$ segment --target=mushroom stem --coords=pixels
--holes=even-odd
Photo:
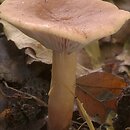
[[[75,89],[76,71],[76,52],[69,54],[66,52],[65,51],[60,53],[54,51],[53,54],[53,59],[52,74],[51,91],[50,90],[49,101],[48,109],[49,113],[49,118],[48,122],[49,130],[67,130],[69,125],[71,121],[73,110],[74,101],[75,93]]]

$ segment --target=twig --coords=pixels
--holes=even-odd
[[[86,124],[87,123],[90,130],[95,130],[95,129],[91,121],[89,116],[85,110],[83,106],[83,102],[82,104],[78,98],[76,98],[76,101],[79,108],[80,109],[84,119],[86,120]]]
[[[47,107],[48,105],[43,101],[35,96],[32,95],[28,93],[24,92],[21,91],[8,86],[8,85],[4,80],[3,82],[6,88],[14,91],[20,94],[22,94],[27,96],[34,100],[42,106],[43,106]]]
[[[81,124],[81,126],[77,129],[80,130],[83,125],[87,123],[86,120],[85,122]]]
[[[82,123],[80,123],[77,121],[72,120],[72,122],[73,124],[82,125]]]

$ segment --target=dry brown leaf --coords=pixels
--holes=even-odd
[[[40,61],[44,63],[51,64],[52,62],[52,54],[51,50],[47,49],[38,42],[35,40],[27,36],[20,31],[16,28],[10,24],[2,20],[0,21],[4,26],[4,31],[8,39],[14,41],[16,45],[19,49],[25,48],[29,48],[33,49],[35,53],[34,54],[33,56],[31,52],[31,55],[30,52],[27,51],[26,54],[30,55],[31,57],[37,61]]]
[[[81,77],[78,79],[77,80],[77,86],[78,86],[76,90],[76,94],[81,101],[84,105],[84,107],[86,111],[92,118],[98,122],[104,122],[106,118],[109,111],[111,110],[115,110],[116,106],[116,100],[117,97],[120,93],[123,87],[127,86],[126,82],[122,79],[121,78],[110,73],[104,72],[95,72],[90,74],[89,74],[86,76]]]
[[[83,104],[83,106],[86,111],[92,119],[93,120],[100,123],[105,121],[105,120],[107,113],[106,109],[105,108],[102,103],[95,98],[90,96],[90,95],[85,92],[78,87],[77,87],[76,91],[76,95],[80,100]]]
[[[84,86],[88,88],[95,89],[97,88],[102,89],[108,90],[115,94],[119,94],[121,91],[123,87],[127,86],[126,82],[121,78],[117,76],[107,72],[95,72],[90,74],[79,78],[78,80],[77,78],[77,85],[82,86]]]

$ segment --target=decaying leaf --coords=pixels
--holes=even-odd
[[[30,55],[30,57],[31,57],[37,61],[42,61],[44,63],[51,64],[52,62],[52,54],[51,50],[47,49],[38,42],[35,40],[27,36],[20,31],[16,28],[10,24],[2,20],[0,21],[4,26],[4,31],[8,39],[14,41],[18,48],[20,49],[25,48],[29,48],[34,49],[32,50],[36,53],[32,53],[28,51],[26,51],[26,54]]]
[[[79,86],[83,86],[81,87],[87,89],[87,92],[89,88],[92,89],[101,89],[99,90],[103,89],[108,90],[115,94],[119,94],[121,91],[123,87],[127,86],[126,82],[121,78],[117,76],[110,73],[104,72],[95,72],[90,74],[79,78],[78,80],[77,78],[77,85]]]
[[[83,104],[83,106],[86,111],[92,119],[94,121],[99,123],[104,122],[106,117],[107,113],[106,109],[105,109],[103,104],[95,98],[92,96],[91,98],[91,95],[89,95],[78,87],[77,86],[76,93],[76,94],[79,99]]]
[[[94,120],[98,122],[104,122],[106,118],[109,111],[111,110],[115,110],[116,104],[116,99],[118,95],[119,95],[123,88],[127,86],[126,82],[121,78],[112,74],[105,72],[96,72],[83,76],[78,79],[77,80],[77,86],[78,86],[76,90],[76,94],[84,105],[84,107],[86,111],[93,119]]]

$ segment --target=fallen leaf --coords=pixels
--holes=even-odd
[[[102,90],[101,89],[105,90],[109,90],[111,92],[115,94],[119,94],[121,91],[123,87],[127,86],[127,83],[121,78],[120,77],[107,72],[96,72],[89,74],[82,77],[78,78],[76,83],[77,83],[78,86],[82,86],[83,89],[85,87],[88,91],[88,89],[92,90],[90,89],[99,89],[98,91]]]
[[[104,122],[105,118],[106,118],[107,112],[105,108],[102,103],[95,98],[93,96],[92,98],[90,94],[89,96],[86,92],[82,91],[78,86],[76,90],[76,95],[83,104],[83,106],[86,111],[92,119],[94,121],[99,123]]]
[[[83,104],[84,107],[86,111],[92,118],[94,120],[98,122],[104,122],[106,118],[109,111],[111,110],[115,110],[116,106],[116,103],[117,97],[121,92],[122,89],[126,86],[127,86],[126,82],[121,78],[110,73],[104,72],[95,72],[81,77],[77,79],[77,83],[76,94],[77,96]]]
[[[46,48],[40,43],[33,39],[27,36],[16,28],[10,24],[2,20],[0,20],[0,21],[4,26],[4,31],[8,39],[14,41],[16,45],[19,49],[26,48],[31,48],[33,49],[35,53],[32,56],[32,53],[28,51],[26,51],[26,54],[30,55],[30,57],[31,57],[37,61],[40,61],[47,64],[51,64],[52,62],[52,51]]]

